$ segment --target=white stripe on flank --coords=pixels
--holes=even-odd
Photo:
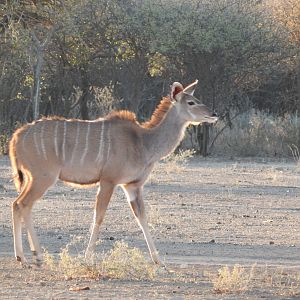
[[[64,121],[63,137],[62,152],[63,158],[63,162],[65,162],[65,152],[66,136],[66,121]]]
[[[87,154],[89,145],[89,138],[90,128],[90,124],[88,121],[87,130],[87,131],[85,139],[85,146],[82,157],[81,158],[80,163],[83,164],[84,162],[84,160]]]
[[[58,157],[58,143],[57,138],[58,140],[57,132],[58,134],[58,129],[59,121],[56,121],[54,133],[54,140],[55,152],[57,159]]]
[[[29,125],[27,130],[23,137],[22,143],[23,149],[24,151],[26,149],[25,144],[25,140],[27,137],[27,136],[31,130],[33,128],[31,127],[33,126]]]
[[[35,129],[33,133],[33,138],[36,150],[38,155],[40,156],[41,152],[40,154],[40,150],[37,142],[37,138],[36,134],[37,136],[37,132]]]
[[[41,125],[41,147],[45,160],[47,160],[47,157],[44,138],[44,129],[45,123],[44,121]]]
[[[76,153],[77,146],[78,148],[79,141],[80,125],[79,127],[80,123],[78,121],[77,123],[77,127],[76,132],[75,143],[72,154],[70,163],[72,164],[74,158],[74,154]]]
[[[108,144],[106,156],[106,162],[108,161],[109,157],[110,150],[111,146],[110,135],[110,123],[107,130],[107,144]]]
[[[99,163],[102,161],[101,156],[103,151],[104,143],[104,139],[103,141],[104,134],[105,122],[103,122],[105,121],[101,122],[101,131],[99,145],[99,150],[98,154],[96,158],[96,162]]]

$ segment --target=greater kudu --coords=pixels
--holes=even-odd
[[[98,185],[99,189],[97,193],[92,231],[86,253],[87,258],[94,252],[100,226],[115,187],[119,185],[123,188],[131,208],[143,232],[153,261],[159,264],[159,258],[148,228],[142,194],[143,186],[155,163],[172,152],[183,138],[185,129],[190,123],[217,122],[217,117],[213,112],[193,96],[197,81],[184,88],[179,82],[174,82],[169,96],[163,99],[148,122],[142,124],[138,123],[134,114],[128,111],[113,112],[104,118],[100,118],[94,121],[70,120],[55,117],[42,119],[22,127],[14,133],[9,146],[9,151],[16,188],[20,193],[17,199],[12,204],[13,227],[15,256],[18,261],[25,265],[21,234],[23,221],[28,232],[29,243],[37,264],[41,264],[42,252],[33,225],[31,212],[34,202],[41,197],[58,179],[74,185],[83,187],[93,185]]]

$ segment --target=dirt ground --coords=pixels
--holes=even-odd
[[[22,269],[14,260],[10,206],[17,194],[11,179],[9,161],[7,157],[0,157],[0,299],[185,299],[300,299],[300,170],[294,162],[267,161],[262,159],[250,160],[230,160],[194,158],[183,166],[179,167],[174,163],[160,163],[154,171],[145,187],[145,200],[148,209],[152,234],[161,257],[166,264],[168,271],[160,270],[154,280],[117,280],[80,278],[68,280],[44,267],[40,268]],[[81,253],[85,248],[93,215],[93,208],[96,189],[75,189],[58,182],[34,208],[34,220],[41,244],[50,253],[58,253],[71,241],[78,240],[73,253]],[[139,247],[148,258],[147,248],[142,234],[132,215],[122,191],[118,187],[113,197],[104,221],[97,251],[108,251],[116,241],[123,240],[131,247]],[[228,293],[217,290],[213,283],[213,278],[217,278],[218,270],[226,265],[231,267],[237,264],[242,265],[246,272],[255,269],[253,278],[242,291],[227,291]],[[25,231],[23,238],[27,257],[31,257]],[[88,286],[90,290],[78,291],[70,291],[73,286]]]

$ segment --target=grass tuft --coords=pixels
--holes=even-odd
[[[289,148],[296,163],[298,168],[300,169],[300,148],[294,144],[290,145],[288,145]]]
[[[125,279],[133,279],[138,280],[153,279],[155,276],[157,267],[151,263],[148,262],[143,254],[139,249],[135,248],[130,248],[126,243],[117,241],[114,245],[113,249],[109,253],[105,255],[102,264],[103,271],[105,275],[112,278]]]
[[[164,169],[167,173],[178,172],[182,170],[184,165],[185,164],[186,164],[189,159],[195,155],[195,150],[192,149],[182,150],[181,149],[177,152],[172,153],[163,160],[164,164]]]
[[[289,271],[279,268],[273,270],[265,270],[265,272],[262,272],[261,279],[259,274],[255,277],[260,278],[261,285],[269,288],[274,291],[274,294],[278,296],[291,297],[295,297],[300,296],[300,275],[299,271],[295,270],[296,272]]]
[[[213,284],[213,288],[215,292],[220,294],[227,293],[241,293],[247,291],[249,288],[249,284],[253,276],[254,266],[253,266],[248,274],[244,268],[238,265],[234,265],[231,270],[227,265],[218,270],[218,275],[212,279]]]
[[[44,260],[47,267],[51,270],[63,275],[66,279],[83,278],[99,278],[103,277],[115,279],[140,280],[150,280],[154,278],[156,274],[157,267],[147,261],[143,253],[138,248],[130,248],[126,243],[117,241],[114,245],[112,250],[102,256],[95,256],[91,259],[87,260],[83,255],[74,256],[70,254],[68,245],[63,249],[59,255],[58,260],[56,260],[54,256],[49,254],[47,251],[44,251]]]
[[[99,264],[92,261],[87,261],[83,255],[72,256],[69,252],[68,246],[61,250],[61,252],[57,261],[54,256],[49,254],[46,250],[44,253],[44,261],[47,267],[51,270],[63,275],[66,279],[83,278],[97,278],[102,277],[100,272],[101,268]]]

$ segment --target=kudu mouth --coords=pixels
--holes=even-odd
[[[217,122],[218,118],[219,117],[205,117],[204,120],[204,122],[210,123],[214,124],[213,123]]]
[[[213,118],[212,119],[212,123],[214,123],[218,121],[218,119],[219,118],[215,117]]]
[[[211,119],[213,120],[213,123],[217,122],[219,118],[218,114],[215,112],[213,112],[212,115]]]
[[[215,112],[214,112],[210,115],[212,116],[204,116],[204,122],[210,123],[212,124],[218,121],[219,118],[217,113]]]
[[[200,125],[204,123],[214,124],[216,121],[217,123],[218,117],[213,116],[209,117],[211,116],[203,116],[201,121],[192,121],[191,124],[194,125]]]

